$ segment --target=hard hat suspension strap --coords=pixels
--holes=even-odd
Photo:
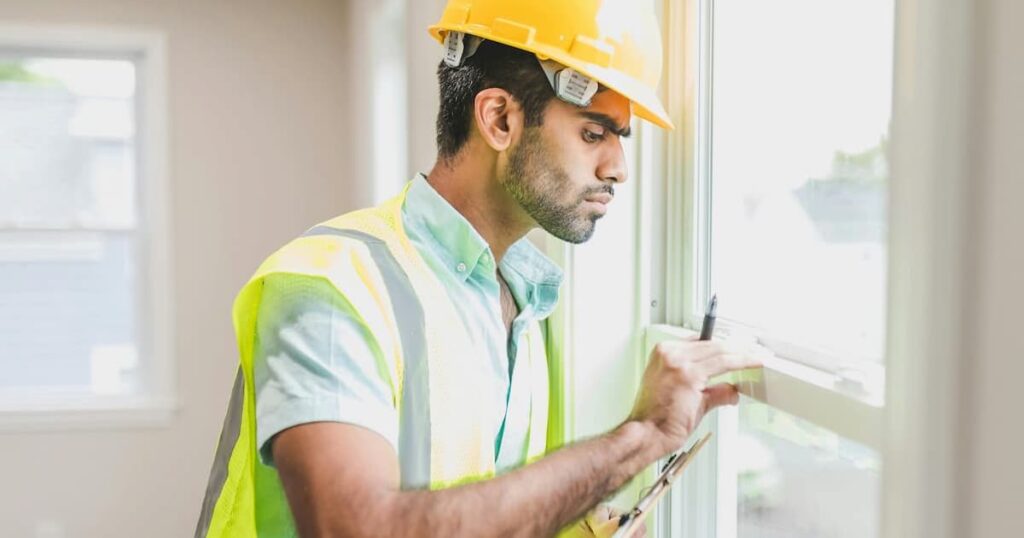
[[[451,31],[446,34],[444,44],[444,54],[443,59],[444,63],[450,67],[459,67],[470,57],[476,52],[483,39],[476,36],[470,35],[460,32]]]
[[[537,58],[551,86],[558,98],[571,104],[582,107],[588,106],[600,87],[597,80],[552,60],[541,60]],[[462,32],[450,31],[445,35],[443,60],[445,64],[451,67],[460,67],[470,57],[475,53],[484,39]]]

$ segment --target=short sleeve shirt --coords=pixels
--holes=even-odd
[[[257,441],[263,462],[272,465],[269,440],[284,429],[309,422],[330,421],[357,425],[378,433],[398,451],[399,419],[385,361],[377,341],[347,301],[327,280],[317,277],[267,275],[257,319],[257,341],[253,362],[256,402]],[[502,412],[490,417],[495,445],[495,462],[499,473],[525,463],[530,417],[530,380],[527,361],[517,361],[528,326],[548,317],[556,304],[563,272],[525,238],[513,244],[497,265],[488,245],[468,221],[431,187],[421,174],[412,180],[402,211],[403,224],[410,239],[448,293],[481,360],[488,363],[486,379],[479,379]],[[508,335],[501,314],[498,269],[507,282],[520,310]]]

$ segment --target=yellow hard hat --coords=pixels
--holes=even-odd
[[[662,68],[662,44],[659,26],[650,0],[449,0],[439,22],[429,28],[430,34],[449,48],[449,55],[457,48],[458,55],[462,55],[461,35],[475,36],[534,53],[542,61],[551,60],[583,75],[582,81],[585,88],[589,78],[622,95],[631,101],[634,114],[664,128],[673,129],[672,123],[657,94]],[[577,87],[579,79],[565,77],[565,85]],[[456,44],[450,39],[453,34],[461,40]]]

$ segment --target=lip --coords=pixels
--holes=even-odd
[[[607,202],[603,201],[598,201],[598,199],[589,198],[585,200],[586,204],[591,207],[591,211],[595,213],[600,217],[605,215],[608,211],[608,206]],[[604,198],[610,201],[610,197]]]
[[[607,205],[613,200],[613,195],[606,193],[599,193],[586,198],[586,201],[599,203]]]

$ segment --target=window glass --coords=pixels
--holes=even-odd
[[[860,362],[881,362],[884,344],[888,159],[893,47],[893,0],[714,0],[711,114],[711,286],[721,299],[720,314],[789,340]]]
[[[880,477],[880,459],[878,453],[793,416],[744,397],[740,407],[739,433],[736,444],[738,513],[737,534],[738,538],[871,538],[879,535]]]
[[[136,72],[133,61],[50,57],[18,57],[0,52],[0,193],[0,336],[0,395],[7,398],[57,393],[124,394],[136,390],[139,365],[136,332],[138,266],[136,260]]]

